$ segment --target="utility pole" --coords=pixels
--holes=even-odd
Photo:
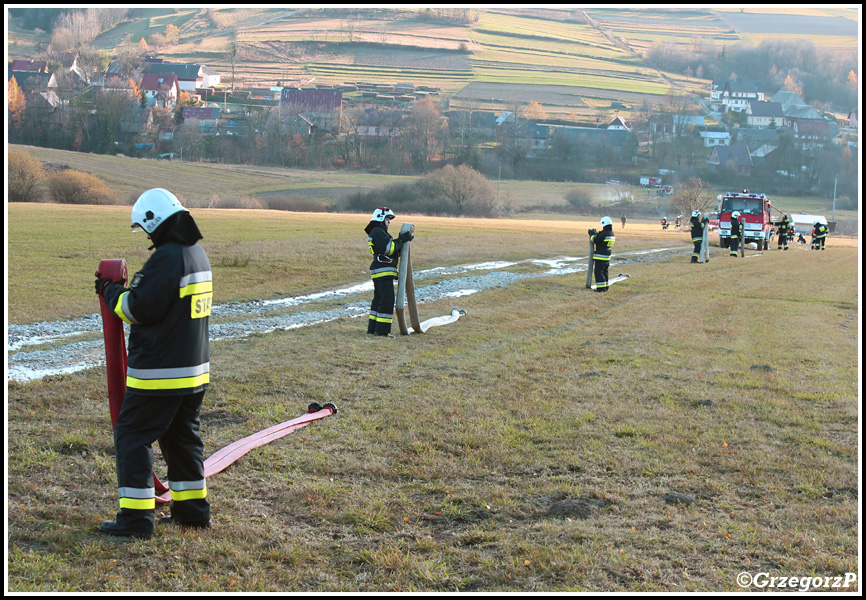
[[[832,218],[835,223],[835,215],[836,195],[836,191],[838,175],[837,173],[834,177],[834,184],[833,205],[833,216]]]

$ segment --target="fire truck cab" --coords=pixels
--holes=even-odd
[[[740,213],[739,220],[743,228],[745,243],[753,242],[757,244],[759,250],[767,250],[769,241],[774,237],[773,225],[771,216],[772,204],[765,194],[750,193],[747,189],[740,193],[734,193],[728,192],[723,195],[718,196],[719,204],[719,230],[720,246],[725,248],[730,246],[732,212],[736,211]]]

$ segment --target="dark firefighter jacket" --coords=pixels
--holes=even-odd
[[[182,212],[172,217],[150,236],[157,248],[140,271],[133,276],[129,290],[114,284],[105,291],[105,301],[118,317],[130,325],[127,367],[127,387],[143,395],[171,395],[197,393],[207,388],[209,381],[209,340],[208,327],[213,293],[211,268],[205,251],[195,242],[202,237],[188,213]]]
[[[740,238],[742,228],[741,224],[738,219],[732,217],[731,224],[731,236],[738,239]]]
[[[398,263],[402,242],[391,237],[383,223],[371,221],[365,229],[368,234],[368,245],[373,258],[370,268],[371,278],[376,279],[384,277],[398,277]]]
[[[594,260],[604,260],[609,261],[612,254],[612,248],[615,242],[615,236],[613,232],[612,225],[607,225],[602,230],[591,236],[591,239],[594,245],[593,254]]]
[[[704,224],[700,221],[699,217],[692,217],[690,221],[690,226],[693,243],[694,242],[702,241],[703,237]]]

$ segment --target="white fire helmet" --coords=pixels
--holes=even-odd
[[[610,225],[612,225],[612,221],[610,217],[606,216],[605,216],[600,220],[600,224],[604,227]]]
[[[692,217],[693,217],[697,218],[701,216],[701,212],[698,210],[694,210],[692,213]]]
[[[384,222],[386,218],[394,218],[395,214],[391,210],[386,207],[377,207],[374,211],[372,216],[371,221],[380,222]]]
[[[735,211],[732,213],[732,217],[734,218],[738,218],[740,217],[740,213],[739,211]]]
[[[174,194],[162,188],[153,188],[141,194],[133,206],[131,215],[132,231],[139,231],[143,230],[149,234],[153,233],[167,218],[178,212],[186,210]]]

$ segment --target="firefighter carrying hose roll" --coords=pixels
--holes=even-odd
[[[375,288],[369,316],[367,334],[383,337],[394,337],[391,332],[395,302],[394,282],[399,278],[398,265],[400,252],[404,243],[413,240],[412,232],[401,233],[395,241],[388,232],[388,227],[395,214],[386,207],[377,207],[365,229],[368,236],[368,246],[373,258],[369,271]]]
[[[593,244],[593,258],[596,287],[596,292],[606,292],[609,287],[609,266],[612,253],[612,248],[615,242],[615,236],[613,232],[613,227],[611,218],[606,216],[599,221],[603,228],[600,232],[593,229],[589,230],[590,239]]]
[[[701,222],[701,212],[698,210],[693,210],[690,221],[690,228],[692,241],[694,245],[693,253],[691,257],[691,263],[698,263],[702,245],[704,228],[707,226],[708,218]]]
[[[191,215],[171,192],[157,187],[143,193],[132,208],[131,219],[133,231],[144,230],[152,243],[153,254],[132,279],[129,289],[96,273],[96,290],[118,317],[130,325],[125,397],[115,426],[114,435],[120,509],[114,521],[104,521],[98,530],[109,535],[145,538],[153,536],[155,517],[155,498],[152,443],[158,440],[168,467],[168,486],[172,495],[171,516],[160,520],[200,529],[210,525],[210,510],[204,474],[203,444],[200,435],[200,409],[209,380],[209,318],[212,300],[212,272],[206,253],[196,242],[203,237]]]
[[[730,256],[737,257],[739,247],[742,224],[739,222],[740,212],[735,210],[732,214],[731,225],[730,250]]]

